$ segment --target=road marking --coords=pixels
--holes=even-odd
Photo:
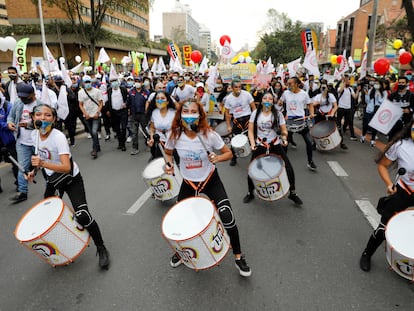
[[[362,200],[355,200],[356,203],[363,214],[370,224],[374,229],[377,228],[378,225],[380,221],[380,216],[377,212],[375,207],[371,204],[369,200],[365,199],[360,199]]]
[[[147,200],[151,197],[152,193],[151,189],[147,189],[138,199],[126,212],[126,214],[131,215],[133,215],[139,211],[139,210]]]
[[[344,169],[342,167],[337,161],[327,161],[328,164],[335,174],[339,177],[347,177],[348,175]]]

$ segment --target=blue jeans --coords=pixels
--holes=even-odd
[[[99,151],[100,149],[99,141],[98,136],[98,129],[100,124],[100,120],[99,118],[97,119],[90,118],[86,121],[87,127],[88,125],[88,130],[92,137],[92,140],[93,144],[92,149],[95,151]]]
[[[34,148],[31,146],[24,145],[19,143],[16,143],[17,159],[20,165],[27,171],[29,171],[31,166],[31,158],[34,153]],[[18,180],[18,192],[24,193],[28,194],[28,182],[24,177],[23,173],[19,170],[18,175],[17,182]]]

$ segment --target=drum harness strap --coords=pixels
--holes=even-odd
[[[266,147],[266,155],[269,155],[270,150],[270,146],[274,144],[277,141],[278,137],[276,137],[269,143],[266,142],[266,137],[262,139],[260,137],[256,138],[258,139],[259,143],[265,147]]]
[[[402,179],[398,180],[401,182],[402,189],[406,191],[408,195],[412,196],[414,195],[414,191],[412,191],[412,190]]]
[[[203,181],[205,182],[199,182],[197,186],[191,181],[186,179],[183,179],[185,183],[186,183],[192,187],[195,191],[195,196],[198,196],[202,191],[205,187],[213,174],[215,170],[215,166],[213,166],[209,174],[205,180]]]
[[[247,119],[247,120],[244,125],[244,126],[240,124],[240,123],[237,119],[233,119],[234,124],[240,129],[243,131],[247,128],[249,123],[249,119]],[[243,118],[242,116],[241,118]]]

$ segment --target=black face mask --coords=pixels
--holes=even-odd
[[[12,80],[16,80],[17,76],[16,74],[9,74],[9,78]]]
[[[63,81],[57,81],[55,82],[56,86],[58,86],[59,87],[63,85]]]
[[[402,84],[398,84],[398,89],[400,90],[404,90],[406,87],[406,85]]]
[[[20,97],[20,100],[25,104],[29,104],[33,102],[33,99],[30,97]]]

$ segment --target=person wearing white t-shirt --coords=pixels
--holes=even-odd
[[[218,174],[215,164],[218,162],[229,160],[232,155],[230,150],[224,143],[220,135],[210,128],[207,121],[205,112],[200,102],[189,101],[182,104],[178,109],[172,126],[171,135],[169,136],[165,145],[165,151],[168,164],[164,165],[166,174],[174,174],[174,168],[172,158],[174,148],[180,157],[180,162],[179,166],[183,180],[178,194],[177,201],[180,201],[186,198],[205,194],[215,203],[223,225],[229,236],[235,260],[236,266],[241,276],[247,277],[251,275],[251,270],[241,252],[241,249],[238,230],[231,206],[223,184]],[[178,253],[175,253],[170,260],[170,264],[173,268],[179,266],[182,262],[181,258]],[[219,150],[222,154],[216,154],[213,150]],[[201,141],[201,140],[205,143],[205,148]]]
[[[84,183],[77,164],[73,161],[68,143],[65,135],[61,132],[53,127],[57,119],[57,115],[56,110],[46,104],[42,104],[34,108],[33,117],[33,121],[42,123],[31,134],[33,141],[39,136],[38,155],[31,156],[31,163],[33,167],[43,170],[43,174],[46,179],[46,188],[44,194],[44,198],[55,196],[57,191],[62,198],[65,192],[71,201],[74,211],[74,215],[78,223],[88,230],[97,248],[97,253],[99,257],[99,265],[101,269],[108,269],[109,265],[109,254],[104,244],[100,229],[97,223],[93,218],[89,211],[86,199]],[[55,174],[69,174],[68,179],[55,186],[51,181]],[[28,180],[32,181],[35,175],[35,169],[28,174]]]
[[[290,193],[288,197],[290,199],[298,205],[304,204],[295,191],[295,177],[293,168],[287,155],[283,147],[286,147],[288,143],[287,138],[288,133],[283,115],[280,111],[277,110],[274,104],[274,96],[268,90],[263,96],[260,103],[255,111],[251,115],[249,122],[248,134],[252,153],[251,162],[259,156],[271,153],[279,155],[284,161],[287,174],[290,186]],[[254,185],[252,180],[248,174],[248,192],[242,201],[245,203],[249,203],[254,197],[253,191],[254,189]],[[281,134],[279,136],[278,132],[279,130]]]
[[[177,81],[177,86],[172,92],[171,97],[175,100],[177,101],[177,105],[179,105],[185,102],[190,99],[193,99],[195,95],[196,89],[192,86],[190,84],[186,84],[183,76],[180,76]]]
[[[377,210],[381,215],[380,223],[369,238],[367,245],[361,256],[359,264],[361,269],[366,272],[370,271],[371,265],[371,258],[372,256],[385,239],[385,229],[389,220],[396,214],[405,210],[410,207],[414,206],[414,118],[410,123],[391,140],[380,154],[377,160],[379,174],[386,186],[386,190],[389,196],[380,198],[377,205]],[[397,184],[395,186],[388,170],[393,163],[397,164],[398,170],[405,169],[405,173],[399,176]]]
[[[33,153],[33,143],[31,135],[33,128],[33,124],[31,116],[34,108],[41,103],[36,97],[34,88],[30,85],[25,83],[19,83],[17,86],[17,97],[7,118],[7,125],[9,130],[17,133],[16,146],[17,160],[26,172],[30,170],[30,160]],[[17,180],[18,182],[17,191],[18,191],[16,195],[9,199],[14,203],[18,203],[27,199],[28,191],[28,183],[23,172],[19,171]]]
[[[288,80],[287,84],[288,88],[282,95],[279,101],[279,106],[285,105],[286,112],[286,116],[287,120],[291,120],[300,119],[304,120],[306,118],[305,113],[305,107],[309,108],[309,117],[312,118],[314,117],[314,113],[313,106],[310,99],[308,94],[304,91],[299,88],[300,81],[297,77],[293,77]],[[306,150],[308,163],[307,165],[309,169],[314,171],[317,167],[313,161],[312,142],[310,135],[308,126],[304,126],[306,127],[297,133],[303,137],[306,145]],[[292,137],[292,132],[288,130],[288,141],[291,141]]]
[[[233,135],[241,134],[243,132],[247,131],[250,117],[251,113],[256,109],[253,96],[249,92],[242,90],[241,81],[237,79],[235,79],[231,82],[232,92],[227,95],[224,105],[225,109],[225,118],[227,125],[228,131],[233,133]],[[230,165],[233,166],[237,164],[237,157],[232,147],[231,149],[233,156]]]
[[[168,136],[170,134],[172,125],[176,112],[176,107],[171,97],[167,94],[165,90],[159,90],[153,98],[148,107],[147,112],[147,117],[150,121],[149,122],[149,136],[148,145],[151,149],[151,160],[157,158],[162,157],[162,154],[160,150],[164,146]],[[157,146],[154,142],[154,135],[159,135],[159,140],[160,146]],[[175,161],[178,162],[178,156]]]

